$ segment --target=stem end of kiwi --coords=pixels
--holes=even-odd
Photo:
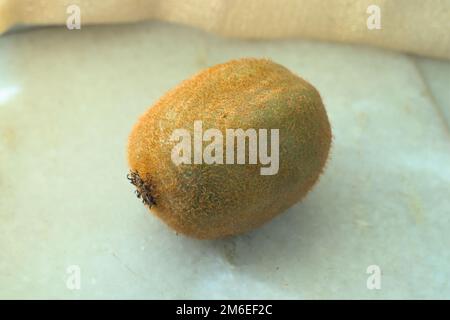
[[[138,172],[136,171],[131,171],[129,172],[131,173],[127,174],[127,178],[130,182],[132,184],[136,187],[135,193],[138,198],[143,200],[141,201],[150,208],[156,204],[154,196],[152,194],[152,188],[150,184],[145,182],[140,176]]]

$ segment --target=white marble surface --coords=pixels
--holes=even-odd
[[[16,32],[0,37],[0,298],[450,298],[450,62],[417,58],[372,48],[301,41],[250,42],[218,38],[193,29],[157,23],[135,25],[87,27],[79,31],[69,31],[62,27]],[[247,235],[221,241],[199,241],[176,235],[148,212],[136,198],[126,178],[125,145],[130,128],[140,114],[160,96],[180,81],[207,66],[244,56],[269,57],[296,72],[314,84],[322,94],[334,131],[334,139],[330,162],[320,182],[305,200],[262,228]],[[366,268],[375,264],[382,269],[381,290],[368,290]],[[75,264],[81,268],[81,290],[68,290],[66,268]]]

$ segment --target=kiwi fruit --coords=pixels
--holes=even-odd
[[[177,232],[199,239],[213,239],[245,233],[262,225],[303,198],[316,182],[322,172],[328,157],[331,141],[331,129],[327,114],[318,91],[313,86],[284,67],[267,59],[244,58],[213,66],[184,81],[159,99],[155,104],[142,115],[132,129],[128,143],[129,180],[135,185],[137,195],[154,213]],[[259,141],[267,140],[267,154],[278,151],[278,168],[269,174],[262,174],[264,168],[268,167],[267,163],[250,161],[250,136],[244,137],[246,151],[245,162],[218,160],[221,154],[226,155],[228,146],[227,130],[240,128],[245,132],[253,128],[259,134],[263,128],[267,134],[258,136]],[[222,143],[210,154],[218,157],[215,162],[195,161],[174,162],[174,152],[192,159],[197,155],[194,147],[189,154],[186,149],[173,149],[181,142],[173,139],[174,130],[183,129],[195,137],[195,122],[202,124],[202,132],[212,128],[223,135]],[[200,145],[206,153],[210,141],[194,142],[195,138],[187,146]],[[236,156],[238,145],[237,141],[229,148]],[[271,140],[272,134],[278,132],[278,140]]]

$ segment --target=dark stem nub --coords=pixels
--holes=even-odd
[[[151,185],[143,181],[138,172],[131,171],[128,175],[127,173],[127,178],[136,188],[135,192],[138,198],[142,199],[143,203],[147,205],[151,208],[154,205],[156,205],[155,199],[152,195]]]

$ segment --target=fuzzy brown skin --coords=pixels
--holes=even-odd
[[[141,116],[130,134],[128,148],[128,160],[131,171],[137,173],[150,191],[155,204],[150,208],[154,213],[179,233],[202,239],[212,239],[244,233],[265,223],[300,200],[312,187],[322,172],[328,156],[331,140],[330,124],[319,94],[314,87],[282,66],[266,59],[240,59],[211,67],[186,80],[166,94]],[[184,164],[177,166],[171,161],[171,150],[178,142],[171,142],[170,137],[174,129],[183,128],[189,130],[193,137],[193,125],[196,120],[203,120],[203,131],[213,127],[221,130],[224,137],[224,156],[225,152],[225,129],[279,129],[279,170],[277,175],[260,175],[260,165],[240,164],[188,165]]]

